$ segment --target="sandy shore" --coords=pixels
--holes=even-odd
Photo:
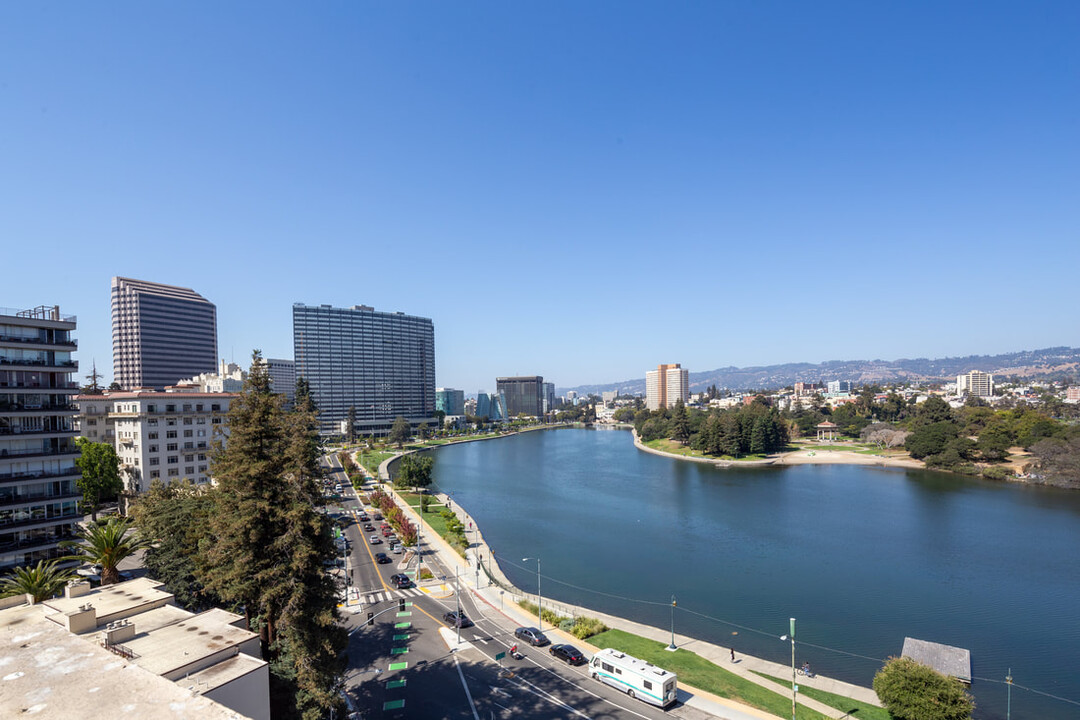
[[[762,459],[750,460],[729,460],[681,455],[651,448],[643,444],[634,431],[633,436],[635,446],[640,450],[675,459],[714,465],[722,467],[756,467],[782,465],[821,464],[846,464],[869,465],[915,469],[925,469],[925,464],[908,456],[883,456],[857,453],[853,451],[825,449],[817,449],[812,445],[802,447],[796,450],[776,454]]]

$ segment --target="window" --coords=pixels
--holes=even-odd
[[[196,403],[196,411],[199,412],[203,412],[204,406],[202,403],[198,403],[197,405]]]
[[[646,690],[652,690],[652,685],[651,681],[643,680],[643,685]]]
[[[178,444],[176,443],[169,443],[167,446],[167,451],[171,452],[175,452],[178,448]]]
[[[205,425],[206,423],[206,418],[204,417],[200,417],[196,419],[196,424],[201,425]]]
[[[178,464],[178,456],[169,456],[167,459],[167,463],[170,464]]]
[[[199,461],[205,461],[206,459],[206,455],[204,454],[199,454],[198,457]]]
[[[149,440],[150,439],[158,439],[158,434],[156,431],[152,431],[148,433]]]
[[[220,425],[222,421],[220,417],[216,417],[212,419],[212,424],[216,425]]]
[[[175,404],[167,404],[166,407],[166,412],[175,412],[176,408]]]
[[[97,424],[97,420],[95,419],[89,419],[86,421],[88,426],[96,426]]]
[[[196,437],[205,437],[206,435],[206,431],[202,429],[201,429],[197,431]]]
[[[186,425],[192,425],[192,418],[186,416],[183,420],[183,424]]]
[[[158,445],[150,445],[149,448],[149,452],[152,453],[156,453],[160,450]]]
[[[148,425],[151,426],[157,426],[159,421],[155,418],[148,420]]]
[[[171,431],[167,431],[167,435],[165,436],[169,439],[172,439],[177,438],[177,431],[173,430],[169,430]]]
[[[208,470],[206,465],[200,465],[199,467],[199,471],[200,473],[204,473]]]
[[[194,455],[185,455],[185,462],[193,462],[194,460]]]
[[[169,426],[175,426],[176,424],[176,420],[174,419],[167,419],[165,423]]]
[[[614,671],[614,667],[611,665],[607,663],[602,662],[601,664],[604,671],[608,672],[610,673]]]
[[[211,409],[214,412],[220,412],[220,404],[212,404]]]
[[[184,433],[184,437],[187,438],[193,437],[193,431],[191,430],[185,430]]]
[[[152,457],[148,459],[151,466],[155,466],[159,464],[159,458],[157,457]]]
[[[177,477],[179,473],[177,468],[170,468],[167,473],[169,477]]]
[[[192,466],[186,466],[185,469],[185,474],[188,475],[193,475],[194,473],[194,467]]]
[[[157,409],[156,404],[149,404],[147,408],[148,412],[153,413],[157,411]]]
[[[160,478],[160,471],[156,470],[152,470],[150,474],[151,479],[156,479]],[[157,464],[153,462],[152,462],[151,464]]]
[[[189,403],[185,403],[187,404],[183,404],[183,411],[186,412],[190,412],[192,409],[192,405]]]

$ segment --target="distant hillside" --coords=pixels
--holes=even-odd
[[[712,385],[733,390],[774,390],[800,382],[827,382],[833,380],[849,380],[857,384],[905,382],[931,382],[954,381],[957,375],[973,370],[994,373],[997,380],[1014,379],[1057,379],[1080,376],[1080,348],[1056,347],[991,356],[982,355],[937,359],[901,359],[893,361],[871,360],[830,361],[818,364],[798,363],[746,368],[730,367],[707,371],[689,373],[691,389],[695,393]],[[582,395],[617,390],[622,394],[645,394],[644,372],[641,378],[601,385],[590,385],[558,389],[560,395],[572,389]]]

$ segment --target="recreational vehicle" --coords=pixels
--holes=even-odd
[[[625,692],[631,697],[665,708],[674,703],[677,698],[677,677],[675,673],[670,672],[639,659],[607,647],[596,653],[590,663],[590,672],[593,679],[603,682]]]

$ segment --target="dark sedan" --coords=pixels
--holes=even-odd
[[[473,622],[462,612],[451,611],[443,614],[443,621],[452,627],[464,628],[473,626]]]
[[[583,653],[573,646],[568,644],[555,644],[549,649],[549,653],[553,656],[564,661],[570,665],[584,665],[587,661]]]
[[[375,554],[376,562],[380,564],[384,564],[391,563],[392,559],[385,553],[380,552]]]
[[[391,576],[390,581],[393,586],[398,589],[407,589],[413,587],[412,580],[407,576],[403,574],[396,574]]]
[[[538,629],[534,627],[520,627],[515,630],[514,635],[519,639],[528,643],[533,646],[543,646],[549,644],[549,639]]]

